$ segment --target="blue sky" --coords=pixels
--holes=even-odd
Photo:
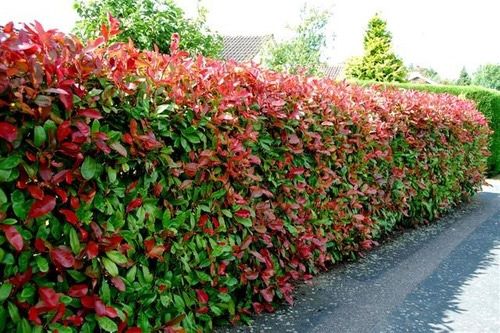
[[[325,55],[332,63],[342,62],[351,56],[361,54],[363,33],[369,18],[378,12],[388,21],[388,25],[393,35],[394,49],[407,63],[433,67],[445,77],[454,79],[463,65],[470,71],[474,71],[482,63],[500,63],[500,0],[421,0],[415,1],[393,0],[309,0],[307,4],[331,10],[332,16],[327,35],[331,36]],[[208,24],[222,34],[266,34],[273,33],[277,39],[288,38],[289,32],[287,26],[298,22],[303,0],[203,0],[202,4],[208,9]],[[72,9],[72,0],[20,0],[12,1],[0,0],[0,25],[9,21],[30,21],[37,19],[48,28],[58,28],[64,31],[70,31],[76,17]],[[190,16],[195,14],[198,0],[176,0]]]

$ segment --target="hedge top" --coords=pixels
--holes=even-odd
[[[407,83],[386,83],[362,81],[353,81],[357,84],[366,85],[389,86],[436,93],[446,93],[462,97],[474,101],[479,111],[487,117],[490,127],[493,131],[490,144],[490,149],[491,155],[488,160],[489,175],[495,175],[500,173],[500,93],[499,91],[479,86],[464,86],[442,85],[415,84]]]

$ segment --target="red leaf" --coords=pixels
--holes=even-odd
[[[28,319],[38,325],[41,325],[42,323],[39,317],[39,312],[37,308],[33,307],[31,307],[28,312]]]
[[[126,289],[125,285],[123,281],[120,277],[117,276],[112,278],[111,281],[116,288],[120,291],[125,291]]]
[[[73,107],[73,95],[69,93],[65,94],[60,94],[59,97],[60,100],[63,104],[66,110],[71,110]]]
[[[32,205],[29,212],[28,216],[31,218],[35,218],[40,217],[50,212],[54,209],[56,205],[56,201],[55,197],[49,195],[45,195],[42,200],[36,200]]]
[[[242,218],[249,218],[250,216],[250,212],[247,210],[241,209],[236,212],[235,211],[235,216]]]
[[[44,302],[47,307],[52,308],[50,309],[56,308],[59,303],[59,301],[60,295],[55,292],[54,290],[55,289],[42,287],[38,289],[39,296],[42,301]]]
[[[142,333],[142,330],[138,327],[131,327],[130,329],[129,327],[125,333]]]
[[[265,300],[266,302],[271,303],[274,297],[274,291],[271,286],[264,289],[260,290],[260,293]]]
[[[101,119],[103,118],[101,114],[98,110],[94,109],[80,109],[82,110],[78,110],[78,115],[92,119]]]
[[[196,293],[198,300],[201,304],[205,304],[208,303],[209,297],[207,293],[204,290],[198,289],[197,288]]]
[[[159,197],[160,196],[163,189],[163,187],[161,183],[156,183],[153,187],[153,194],[157,197]]]
[[[20,273],[9,279],[9,282],[13,284],[16,288],[20,288],[29,281],[31,280],[32,276],[32,270],[30,266],[24,273]]]
[[[88,291],[88,286],[84,284],[78,284],[70,287],[68,294],[69,296],[79,298],[84,296],[87,295]]]
[[[64,122],[60,124],[57,130],[57,132],[56,134],[58,142],[62,142],[64,140],[72,133],[70,121],[65,121]]]
[[[209,218],[209,216],[205,214],[202,214],[199,219],[198,226],[202,228],[205,226]]]
[[[50,256],[54,264],[67,268],[72,268],[75,262],[75,259],[69,249],[63,246],[60,246],[50,251]]]
[[[86,251],[87,256],[89,259],[93,259],[94,258],[98,255],[99,251],[99,249],[98,244],[93,241],[89,241],[87,244]]]
[[[66,221],[73,225],[78,225],[79,223],[79,221],[77,215],[72,211],[68,209],[60,209],[59,212],[65,216]]]
[[[68,199],[66,192],[61,188],[57,187],[55,189],[54,187],[54,192],[59,196],[60,200],[62,203],[66,203]]]
[[[95,295],[91,295],[89,296],[82,296],[80,300],[81,303],[84,308],[91,309],[95,309],[96,297]]]
[[[154,245],[156,244],[154,239],[152,237],[151,239],[145,240],[144,243],[146,249],[146,253],[149,258],[163,259],[162,257],[164,250],[165,252],[165,247],[160,245]]]
[[[136,198],[129,203],[126,208],[126,212],[128,213],[133,210],[141,206],[142,204],[142,198]]]
[[[64,303],[60,303],[57,307],[57,311],[55,316],[54,317],[51,322],[54,323],[60,320],[64,315],[66,308],[65,304]]]
[[[0,138],[2,138],[9,142],[13,142],[16,139],[17,135],[17,128],[11,124],[6,122],[0,122]]]
[[[41,200],[43,199],[44,195],[43,191],[39,186],[35,185],[29,185],[27,188],[27,189],[29,193],[34,199]]]
[[[15,250],[19,252],[22,251],[24,244],[23,239],[21,235],[14,226],[10,225],[2,225],[1,224],[0,229],[4,231],[5,236],[7,240]]]
[[[45,243],[42,239],[36,237],[34,245],[36,250],[43,253],[44,252],[47,250],[47,246],[46,248]]]
[[[119,315],[118,314],[116,310],[116,309],[110,306],[106,306],[105,309],[105,315],[110,318],[115,318]]]

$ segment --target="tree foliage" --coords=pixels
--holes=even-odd
[[[487,65],[480,66],[477,72],[475,73],[473,81],[474,84],[483,86],[489,88],[493,89],[500,90],[500,64],[485,64]]]
[[[369,21],[367,30],[364,39],[364,55],[361,57],[355,57],[350,60],[346,67],[346,75],[349,77],[363,80],[384,81],[392,82],[393,81],[401,82],[406,81],[407,71],[401,59],[396,56],[392,50],[392,34],[388,31],[386,22],[377,14]]]
[[[303,71],[309,75],[318,74],[321,64],[321,49],[325,46],[327,38],[325,29],[330,17],[330,12],[316,9],[305,10],[305,7],[302,12],[302,21],[298,26],[294,28],[295,37],[291,40],[285,41],[276,45],[270,45],[264,60],[265,64],[270,68],[277,71],[296,74]]]
[[[80,19],[76,24],[74,31],[78,36],[84,39],[93,39],[101,34],[101,26],[107,22],[108,13],[120,21],[122,31],[115,39],[119,41],[127,41],[131,39],[138,48],[152,50],[156,44],[162,53],[168,53],[171,35],[177,32],[181,37],[181,43],[180,48],[188,51],[193,54],[202,54],[206,56],[217,56],[223,47],[220,37],[210,31],[206,26],[205,11],[200,9],[198,17],[194,20],[186,18],[183,11],[171,0],[76,0],[75,7]]]
[[[463,67],[456,82],[457,85],[468,86],[466,85],[471,85],[471,78],[467,71],[465,67]]]

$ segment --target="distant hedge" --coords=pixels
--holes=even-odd
[[[388,83],[383,85],[393,86],[408,89],[438,93],[447,93],[458,96],[462,96],[475,102],[479,111],[487,117],[490,127],[493,131],[490,143],[490,149],[491,155],[488,160],[488,169],[490,175],[495,175],[500,173],[500,92],[498,91],[477,86],[464,86],[442,85],[415,84],[405,83]],[[382,83],[376,82],[370,83],[355,81],[363,85],[372,84],[379,85]]]
[[[291,301],[295,281],[305,280],[330,264],[371,248],[378,237],[398,225],[430,221],[477,191],[484,180],[489,129],[485,118],[470,101],[451,96],[400,90],[380,90],[267,71],[253,65],[219,61],[202,57],[193,58],[178,49],[178,36],[174,36],[170,55],[140,51],[130,43],[109,44],[108,38],[119,31],[116,22],[102,29],[104,35],[84,45],[76,38],[35,24],[15,31],[11,23],[0,29],[0,332],[167,332],[209,332],[217,321],[236,322],[263,311],[271,311],[276,300]]]

